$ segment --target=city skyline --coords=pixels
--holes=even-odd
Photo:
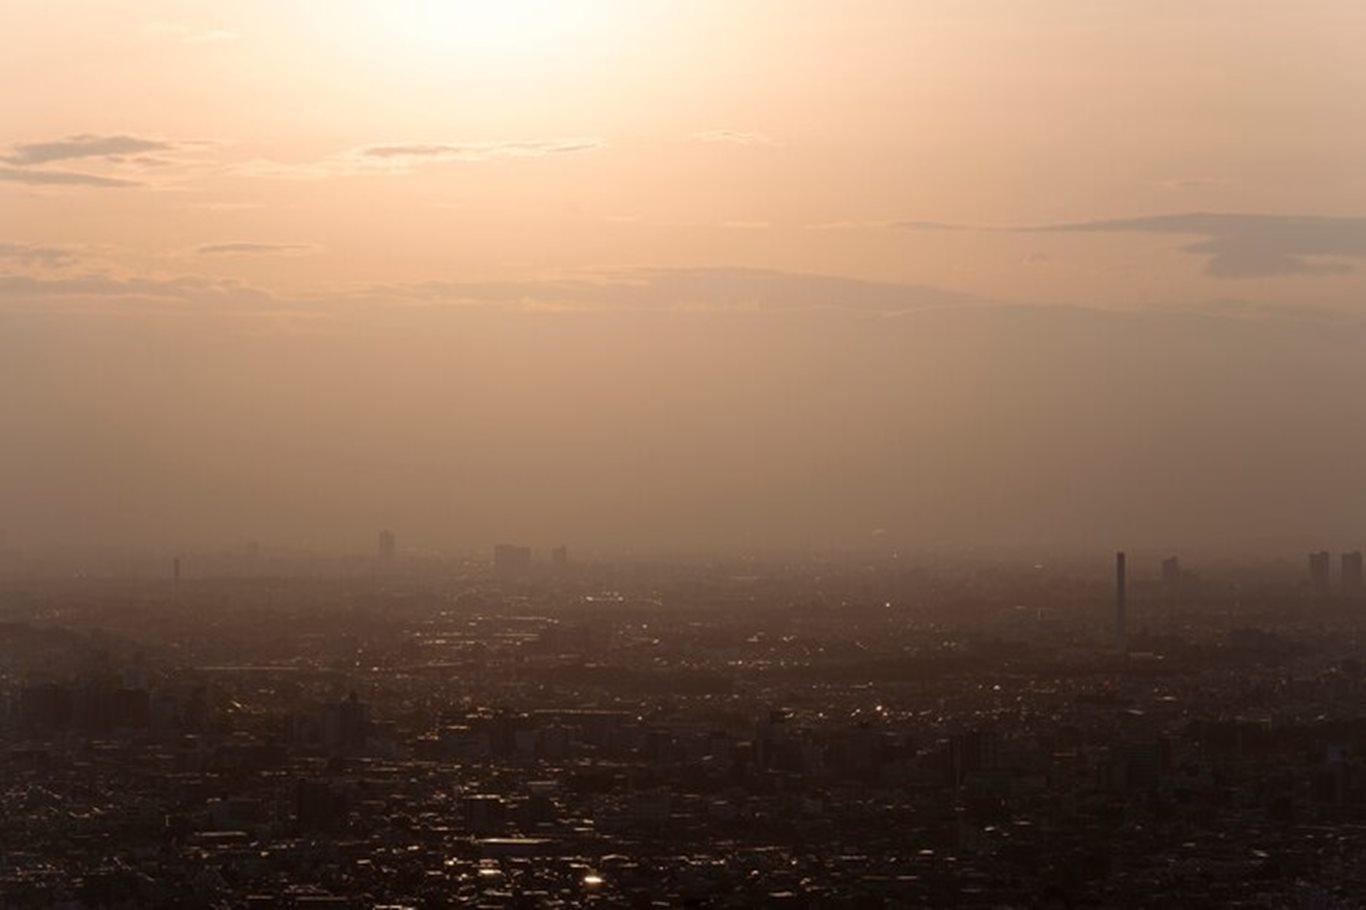
[[[0,904],[5,907],[481,910],[1132,907],[1353,908],[1366,896],[1366,35],[1360,0],[0,0]]]

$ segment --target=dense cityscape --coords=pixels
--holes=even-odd
[[[0,910],[855,910],[1056,908],[1294,910],[1366,909],[1366,1],[1316,0],[0,0]]]
[[[82,572],[9,555],[0,587],[0,689],[3,729],[0,901],[7,907],[699,907],[1354,906],[1366,887],[1366,731],[1361,554],[1188,568],[1177,558],[1133,554],[1042,565],[981,557],[916,561],[906,555],[578,561],[569,550],[498,546],[491,561],[410,554],[386,531],[370,556],[347,559],[278,554],[253,544],[229,554],[185,554],[133,573],[100,566]]]

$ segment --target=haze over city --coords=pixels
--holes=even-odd
[[[1339,547],[1366,536],[1366,320],[1366,71],[1357,52],[1366,12],[1359,2],[1080,3],[1074,0],[654,2],[511,0],[507,2],[124,2],[18,0],[0,13],[0,351],[0,517],[9,547],[231,547],[252,539],[278,546],[368,550],[379,527],[430,550],[481,549],[500,538],[626,549],[1194,546],[1214,550]]]
[[[1343,0],[0,0],[0,908],[255,910],[879,910],[1133,907],[1352,910],[1366,892],[1366,3]]]

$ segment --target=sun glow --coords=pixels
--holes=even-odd
[[[522,64],[550,57],[563,57],[583,51],[599,38],[611,23],[611,10],[616,3],[587,0],[397,0],[377,3],[366,1],[364,19],[366,29],[374,29],[371,38],[388,44],[399,53],[431,53],[454,54],[486,63]]]

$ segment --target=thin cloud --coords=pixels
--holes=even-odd
[[[194,248],[194,252],[201,255],[219,255],[223,256],[250,255],[297,255],[315,252],[318,248],[312,244],[296,243],[283,243],[248,241],[236,241],[205,244]]]
[[[606,216],[603,221],[616,225],[628,225],[650,229],[715,230],[746,230],[750,231],[771,229],[775,226],[770,221],[737,219],[720,221],[678,221],[648,218],[637,214],[619,214]]]
[[[1336,307],[1296,302],[1255,301],[1232,299],[1219,299],[1205,302],[1190,308],[1193,312],[1215,315],[1243,318],[1261,318],[1316,323],[1359,323],[1363,322],[1361,313]]]
[[[84,134],[53,141],[24,143],[13,146],[11,152],[2,159],[13,165],[24,167],[78,159],[100,158],[110,160],[120,160],[128,156],[139,156],[155,152],[167,152],[175,150],[178,146],[174,143],[163,140],[126,135],[115,135],[105,136]]]
[[[28,267],[59,268],[73,263],[77,258],[71,250],[63,247],[24,243],[0,242],[0,262],[10,263]]]
[[[976,227],[917,222],[897,222],[894,227],[904,230],[942,230],[949,229],[1027,233],[1079,233],[1154,234],[1201,236],[1206,240],[1178,248],[1184,252],[1207,257],[1206,273],[1217,278],[1243,278],[1344,273],[1352,267],[1341,260],[1366,260],[1366,217],[1300,216],[1238,213],[1183,213],[1124,219],[1104,219],[1080,222],[1016,227]]]
[[[578,309],[715,311],[720,312],[773,312],[814,310],[839,310],[891,314],[926,309],[989,304],[993,301],[935,287],[866,281],[838,276],[791,273],[759,269],[717,267],[689,269],[631,269],[578,278],[517,282],[432,282],[375,289],[380,293],[414,301]]]
[[[414,314],[467,307],[530,313],[670,313],[780,316],[824,313],[871,318],[900,318],[936,312],[1042,312],[1112,314],[1119,311],[1107,308],[1051,306],[989,299],[933,286],[859,280],[850,277],[731,267],[668,269],[644,268],[574,274],[521,281],[429,281],[352,289],[332,288],[285,295],[229,278],[184,274],[176,276],[125,274],[97,267],[73,272],[59,247],[0,246],[0,263],[8,255],[18,266],[34,268],[32,273],[0,271],[0,310],[115,314],[125,312],[221,314],[236,319],[290,315],[308,319],[316,329],[327,323],[337,330],[363,325],[370,319],[407,321]],[[1366,313],[1357,308],[1307,307],[1292,303],[1220,301],[1201,306],[1125,308],[1125,318],[1147,314],[1236,319],[1292,319],[1305,322],[1366,325]],[[44,274],[42,266],[50,261],[64,268]]]
[[[220,201],[187,204],[186,208],[210,211],[243,211],[263,209],[267,207],[265,203],[255,202]]]
[[[454,160],[463,161],[484,161],[501,158],[520,158],[594,151],[604,147],[603,140],[596,138],[562,138],[545,140],[520,140],[489,142],[449,143],[405,143],[370,146],[357,151],[355,155],[362,159],[407,162]]]
[[[804,230],[821,231],[849,231],[872,230],[883,230],[899,226],[896,222],[890,221],[839,221],[835,222],[825,222],[809,224],[804,226]]]
[[[40,187],[129,188],[143,186],[142,182],[130,179],[77,172],[30,168],[0,167],[0,181]]]
[[[423,166],[452,162],[480,163],[498,160],[528,159],[593,152],[607,147],[603,139],[590,137],[446,143],[391,143],[372,145],[315,161],[289,163],[260,159],[242,163],[232,170],[241,176],[287,179],[311,180],[364,175],[403,175]]]
[[[700,142],[716,144],[726,144],[748,146],[778,147],[779,143],[771,137],[763,133],[754,131],[720,130],[712,130],[693,134],[693,139]]]
[[[166,306],[229,307],[235,309],[276,309],[286,306],[287,302],[272,294],[235,280],[188,275],[168,278],[140,277],[125,277],[98,272],[60,277],[46,277],[18,274],[0,274],[0,306],[20,306],[37,304],[150,303]]]
[[[238,40],[240,36],[234,32],[218,29],[196,29],[183,25],[168,23],[152,23],[145,27],[146,34],[152,37],[172,40],[195,46],[219,44]]]
[[[1341,259],[1366,260],[1366,217],[1349,217],[1190,213],[1130,219],[1104,220],[1047,226],[1035,229],[1046,233],[1144,233],[1203,236],[1207,239],[1181,248],[1184,252],[1208,257],[1206,272],[1215,277],[1240,278],[1339,273],[1351,270]]]
[[[1233,185],[1235,181],[1229,178],[1219,177],[1198,177],[1190,177],[1174,178],[1155,182],[1153,185],[1166,190],[1179,191],[1202,190],[1228,187]]]

